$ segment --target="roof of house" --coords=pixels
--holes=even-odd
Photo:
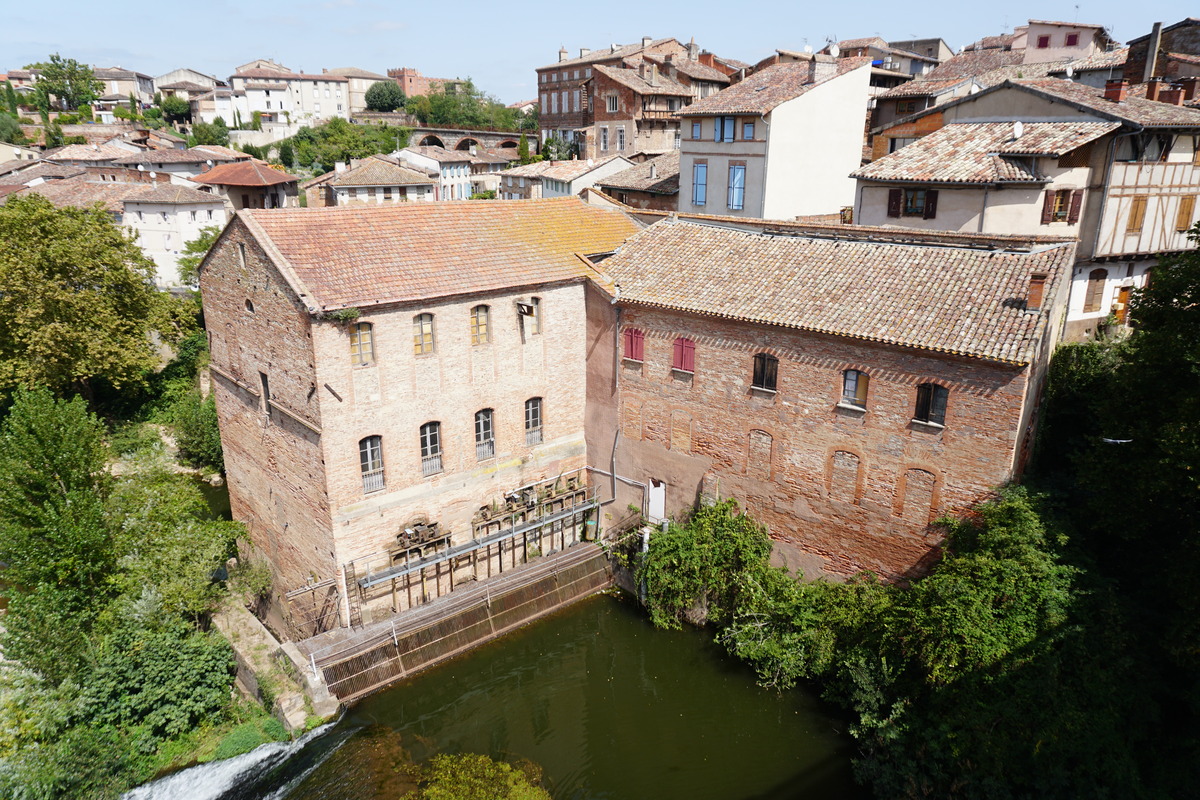
[[[222,159],[243,160],[248,160],[253,157],[248,154],[225,146],[217,145],[198,145],[190,149],[194,151],[207,151]]]
[[[171,149],[151,150],[127,154],[114,160],[114,164],[123,165],[171,164],[202,163],[219,157],[214,153],[194,148],[192,149]]]
[[[124,201],[130,196],[146,189],[146,184],[140,183],[90,181],[80,176],[74,178],[50,181],[26,188],[26,193],[43,195],[56,207],[89,207],[97,203],[101,204],[109,213],[120,214],[124,209]]]
[[[200,175],[191,178],[193,182],[216,185],[251,186],[267,186],[298,182],[298,177],[275,169],[263,162],[252,159],[251,160],[217,165]]]
[[[586,205],[576,196],[520,202],[477,201],[273,210],[242,210],[238,216],[256,237],[302,301],[313,311],[427,301],[468,292],[478,294],[515,287],[572,280],[597,274],[583,255],[613,251],[640,228],[625,214]]]
[[[131,70],[126,69],[119,67],[112,67],[110,68],[94,68],[93,73],[94,77],[99,80],[113,80],[139,78],[143,78],[152,80],[151,76]]]
[[[1177,28],[1192,25],[1200,25],[1200,18],[1193,18],[1189,17],[1171,25],[1162,27],[1162,32],[1167,32]],[[1149,39],[1150,34],[1146,34],[1129,40],[1127,44],[1132,45]]]
[[[387,76],[356,67],[328,68],[324,74],[354,78],[372,79],[385,82],[394,80]]]
[[[1121,127],[1119,122],[1077,122],[1023,123],[1023,134],[1018,138],[1014,138],[1014,124],[1009,122],[955,123],[947,125],[851,173],[852,177],[868,180],[931,183],[995,184],[1000,183],[1042,183],[1047,179],[1036,172],[1027,156],[1058,157]]]
[[[328,184],[335,186],[390,186],[413,185],[433,185],[437,180],[424,173],[400,164],[397,159],[387,156],[375,155],[365,159],[356,166],[337,174]]]
[[[903,83],[875,96],[888,99],[935,96],[971,84],[976,84],[976,79],[971,77],[962,77],[942,80],[914,80]]]
[[[477,148],[475,153],[471,160],[473,164],[508,164],[513,162],[519,160],[518,148]]]
[[[673,79],[659,74],[655,77],[656,83],[652,84],[640,75],[637,69],[622,68],[598,65],[594,66],[594,75],[601,75],[643,95],[664,95],[688,97],[692,97],[692,90]]]
[[[160,183],[131,194],[125,198],[124,203],[186,204],[210,204],[223,205],[224,201],[218,196],[196,189],[184,186],[166,183]]]
[[[697,101],[681,110],[682,115],[691,116],[730,114],[766,114],[779,105],[802,95],[816,84],[810,82],[811,65],[807,63],[791,62],[773,65],[748,76],[741,81],[706,98]]]
[[[470,151],[449,150],[435,145],[426,145],[422,146],[410,146],[403,149],[406,151],[418,154],[434,160],[440,163],[469,162],[472,158]]]
[[[209,91],[212,87],[203,85],[190,81],[178,81],[167,84],[160,85],[155,88],[162,90],[184,90],[190,92],[204,92]]]
[[[1015,32],[992,36],[986,36],[974,43],[965,47],[963,51],[975,51],[991,49],[997,49],[1010,50],[1016,38],[1017,34]]]
[[[677,194],[679,190],[680,166],[680,151],[671,151],[638,164],[600,180],[598,184],[604,187],[648,192],[656,194],[670,195]],[[651,178],[652,168],[655,174]]]
[[[1114,50],[1101,52],[1084,58],[1067,61],[1066,63],[1058,64],[1048,73],[1051,75],[1056,75],[1065,72],[1069,66],[1074,73],[1123,67],[1127,59],[1129,48],[1125,47]]]
[[[870,47],[884,48],[888,47],[888,43],[882,38],[877,36],[872,36],[838,41],[837,46],[843,51],[850,49],[856,49]]]
[[[598,61],[622,58],[634,55],[646,49],[641,40],[631,44],[622,46],[616,45],[591,51],[586,55],[575,58],[570,58],[544,66],[536,68],[536,71],[548,70],[590,64]],[[666,38],[650,41],[649,47],[662,45],[674,41],[679,42],[673,37]]]
[[[114,161],[129,154],[129,150],[109,144],[74,144],[47,151],[43,154],[44,158],[54,161],[70,161],[105,162]]]
[[[598,160],[589,160],[542,161],[511,168],[498,173],[503,176],[524,177],[555,180],[567,182],[575,180],[612,161],[618,159],[627,164],[632,163],[622,156],[617,155]]]
[[[286,70],[255,68],[237,72],[231,77],[245,79],[259,79],[272,81],[289,80],[306,80],[313,81],[348,82],[348,78],[343,76],[330,73],[324,74],[314,74],[296,73]]]
[[[0,174],[6,174],[5,183],[19,183],[24,184],[39,178],[48,179],[63,179],[86,172],[86,167],[72,164],[59,164],[43,161],[19,161],[17,162],[6,162],[0,166]],[[6,165],[15,163],[19,166],[15,169],[5,169]]]
[[[1010,65],[1021,64],[1024,52],[998,49],[985,49],[983,50],[965,50],[943,61],[920,79],[927,80],[943,80],[978,76],[996,68]]]
[[[1170,60],[1191,64],[1200,64],[1200,55],[1196,55],[1183,53],[1170,52],[1165,54],[1165,57]]]
[[[1073,241],[1047,240],[1029,251],[960,246],[952,239],[929,233],[909,245],[824,235],[807,235],[798,227],[792,235],[772,235],[694,223],[681,218],[661,220],[630,239],[601,266],[620,287],[620,302],[797,329],[1020,365],[1031,363],[1051,322],[1049,307],[1037,313],[1027,312],[1022,301],[1033,273],[1047,276],[1047,295],[1051,297],[1060,281],[1069,278],[1075,247]]]
[[[664,56],[655,54],[645,53],[641,55],[642,60],[651,62],[663,67],[669,67],[694,80],[714,82],[727,84],[731,83],[731,79],[726,73],[686,57],[674,57],[669,60]]]
[[[1104,89],[1070,81],[1052,78],[1008,81],[994,88],[1013,87],[1038,95],[1067,103],[1085,111],[1097,113],[1102,116],[1143,127],[1171,127],[1200,128],[1200,111],[1190,108],[1133,96],[1120,103],[1104,99]]]

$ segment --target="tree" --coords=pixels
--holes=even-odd
[[[0,113],[0,142],[20,144],[25,140],[17,121],[14,117],[4,113]]]
[[[56,121],[44,126],[44,144],[47,149],[51,149],[64,146],[66,142],[61,126]]]
[[[520,164],[524,165],[530,163],[531,163],[530,150],[527,134],[522,133],[519,140],[518,147],[518,156]]]
[[[158,361],[149,333],[164,322],[165,303],[153,286],[154,265],[102,206],[55,208],[44,196],[11,197],[0,210],[0,324],[0,391],[10,391],[21,385],[41,385],[60,395],[79,391],[89,398],[95,381],[102,378],[116,387],[139,383]]]
[[[207,226],[200,231],[200,235],[195,239],[185,243],[182,253],[177,262],[180,280],[183,284],[194,288],[198,287],[198,268],[209,250],[221,233],[221,228],[217,226]]]
[[[370,86],[365,94],[365,101],[368,111],[391,112],[405,105],[406,98],[400,86],[392,81],[380,81]]]
[[[542,156],[543,160],[569,160],[579,152],[575,143],[569,143],[557,136],[551,136],[543,143]]]
[[[103,83],[96,79],[91,68],[72,59],[64,59],[56,53],[49,57],[48,61],[30,65],[25,68],[41,70],[34,87],[36,101],[39,106],[49,107],[49,97],[53,96],[58,99],[59,107],[65,110],[74,110],[80,106],[89,104],[103,93]]]
[[[164,114],[172,121],[178,121],[190,117],[191,109],[189,102],[183,98],[173,95],[164,98],[160,106]]]
[[[279,159],[281,163],[288,167],[293,167],[295,160],[294,150],[290,141],[286,140],[279,145]]]
[[[191,127],[195,145],[213,145],[228,146],[229,142],[228,133],[229,129],[222,117],[216,117],[212,123],[197,122]]]
[[[15,116],[19,115],[19,104],[16,92],[10,81],[5,80],[4,97],[5,104],[9,112]]]

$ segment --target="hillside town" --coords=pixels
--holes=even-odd
[[[971,748],[999,697],[1037,697],[1026,681],[1101,713],[1062,665],[1084,659],[1067,631],[1092,630],[1062,598],[1076,591],[1093,615],[1135,640],[1151,590],[1115,611],[1132,554],[1148,550],[1183,571],[1200,541],[1146,545],[1137,527],[1172,519],[1194,530],[1195,477],[1153,494],[1149,474],[1189,472],[1196,445],[1196,296],[1180,288],[1200,237],[1200,18],[1146,22],[1144,34],[1122,43],[1104,25],[1033,19],[956,49],[938,36],[889,41],[877,35],[736,55],[672,36],[569,49],[529,42],[535,98],[506,105],[465,78],[433,78],[412,67],[296,69],[260,56],[219,77],[183,65],[157,77],[120,66],[78,63],[66,52],[0,73],[0,376],[6,410],[0,496],[0,559],[12,604],[0,648],[40,686],[89,686],[117,640],[121,615],[166,614],[170,581],[199,581],[169,628],[185,641],[216,635],[231,654],[209,711],[159,724],[148,710],[104,716],[107,747],[152,753],[240,694],[264,709],[252,743],[299,738],[354,703],[615,585],[638,597],[657,624],[704,623],[771,688],[816,683],[856,718],[857,781],[880,797],[1099,796],[1097,786],[1151,786],[1144,796],[1173,796],[1195,773],[1194,738],[1169,747],[1174,773],[1113,742],[1129,735],[1145,749],[1157,724],[1175,732],[1198,709],[1194,578],[1176,582],[1154,642],[1178,637],[1134,727],[1073,751],[1077,723],[998,713],[1008,767],[1021,773],[1004,793]],[[144,467],[120,447],[78,474],[78,494],[118,498],[96,514],[128,543],[78,589],[82,599],[121,585],[110,613],[67,626],[26,598],[71,584],[88,554],[39,573],[19,551],[52,563],[63,538],[12,533],[35,524],[13,509],[53,504],[21,477],[50,466],[13,467],[24,412],[32,440],[49,431],[143,431],[149,446],[228,494],[228,519],[154,567],[127,540],[175,490],[117,488]],[[0,734],[0,789],[32,781],[36,752]],[[718,512],[752,526],[759,543],[693,550]],[[31,630],[96,643],[39,668]],[[110,793],[187,765],[149,760],[104,777]],[[29,405],[37,392],[94,422],[41,424]],[[106,247],[137,279],[69,273]],[[937,715],[974,732],[912,753]],[[990,524],[1003,531],[995,568],[974,561]],[[58,725],[82,724],[102,701],[86,691]],[[61,782],[28,797],[87,797],[59,766]],[[412,797],[436,797],[434,772],[416,765]],[[88,306],[58,319],[61,295],[96,291]],[[1080,766],[1099,756],[1135,777],[1099,777]],[[906,617],[926,585],[940,611]],[[1166,330],[1184,343],[1137,362]],[[999,574],[993,600],[959,608]],[[29,275],[54,262],[61,274],[40,288]],[[1041,513],[1033,545],[1013,532]],[[128,348],[147,350],[135,366],[115,367]],[[198,457],[202,423],[217,456]],[[1120,576],[1067,586],[1073,573]],[[1181,418],[1150,430],[1159,408]],[[709,575],[728,558],[735,578]]]

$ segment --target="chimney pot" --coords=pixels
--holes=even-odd
[[[1129,85],[1128,81],[1121,79],[1116,80],[1110,80],[1106,82],[1104,96],[1106,100],[1119,103],[1126,101]]]
[[[651,163],[650,168],[649,175],[650,179],[656,179],[657,175],[656,164]]]
[[[1179,79],[1178,84],[1183,91],[1183,101],[1189,101],[1200,95],[1200,77],[1194,76]]]
[[[642,36],[642,48],[647,47],[653,42],[653,38],[649,36]]]
[[[1160,88],[1158,95],[1158,101],[1167,104],[1181,106],[1184,100],[1182,87],[1177,85]]]
[[[569,53],[565,46],[561,46],[558,55],[558,62],[566,61],[569,57]]]
[[[1163,86],[1163,82],[1161,78],[1157,77],[1151,77],[1146,83],[1146,99],[1156,101],[1158,101],[1160,92]]]
[[[1045,284],[1047,277],[1045,274],[1032,274],[1030,279],[1027,296],[1026,307],[1026,311],[1040,311],[1042,306]]]
[[[590,54],[590,49],[581,47],[579,50],[579,57],[581,58],[586,56]]]

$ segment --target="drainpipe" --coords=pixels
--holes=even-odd
[[[984,232],[986,210],[988,206],[989,193],[991,186],[985,184],[981,212],[977,232],[982,233]]]
[[[764,130],[764,142],[763,171],[761,196],[760,205],[760,217],[765,218],[766,214],[765,202],[769,171],[769,134],[770,124],[765,114],[760,116]]]

